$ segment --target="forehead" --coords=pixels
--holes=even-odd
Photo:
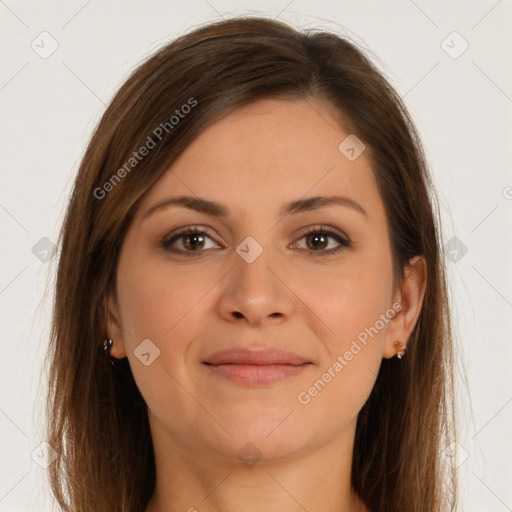
[[[328,102],[321,100],[299,100],[263,99],[237,109],[210,125],[194,140],[146,195],[140,205],[140,211],[144,211],[154,203],[172,196],[194,195],[226,204],[230,209],[240,214],[251,210],[276,213],[283,204],[303,197],[334,194],[347,196],[363,205],[370,215],[383,215],[383,207],[372,171],[368,147],[354,160],[349,159],[338,147],[351,135],[348,121]]]

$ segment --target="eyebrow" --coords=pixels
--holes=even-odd
[[[230,210],[220,203],[202,198],[191,196],[178,196],[165,199],[155,204],[149,208],[143,216],[143,220],[157,211],[174,206],[181,207],[209,215],[224,218],[230,216]],[[280,216],[317,210],[323,207],[334,205],[348,207],[367,217],[369,217],[365,209],[359,203],[347,197],[334,195],[332,196],[316,196],[304,198],[287,203],[280,208],[279,213]]]

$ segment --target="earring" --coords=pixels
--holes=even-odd
[[[404,344],[401,341],[397,340],[394,343],[395,348],[397,349],[397,353],[396,355],[398,359],[401,359],[405,353],[406,348]]]
[[[110,350],[113,344],[113,340],[111,339],[105,339],[104,344],[104,349],[107,354],[108,356],[109,354],[109,358],[111,365],[115,366],[114,359],[111,355],[110,357]]]
[[[113,340],[111,339],[105,339],[104,344],[104,348],[105,352],[109,353],[111,348],[113,344]]]

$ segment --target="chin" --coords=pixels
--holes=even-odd
[[[205,432],[206,442],[225,459],[237,464],[241,462],[248,467],[252,466],[244,460],[255,461],[259,463],[272,462],[282,460],[303,454],[314,447],[314,439],[318,439],[305,423],[296,422],[291,419],[298,412],[280,409],[279,414],[269,414],[268,410],[238,417],[236,421],[222,423],[233,437],[228,436],[224,431],[217,430]],[[321,432],[321,425],[317,428]]]

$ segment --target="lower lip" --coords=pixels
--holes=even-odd
[[[272,365],[262,365],[228,364],[212,365],[208,364],[204,365],[213,373],[218,376],[248,387],[253,387],[262,386],[278,382],[298,375],[311,365],[311,363],[306,363],[301,365],[278,364]]]

